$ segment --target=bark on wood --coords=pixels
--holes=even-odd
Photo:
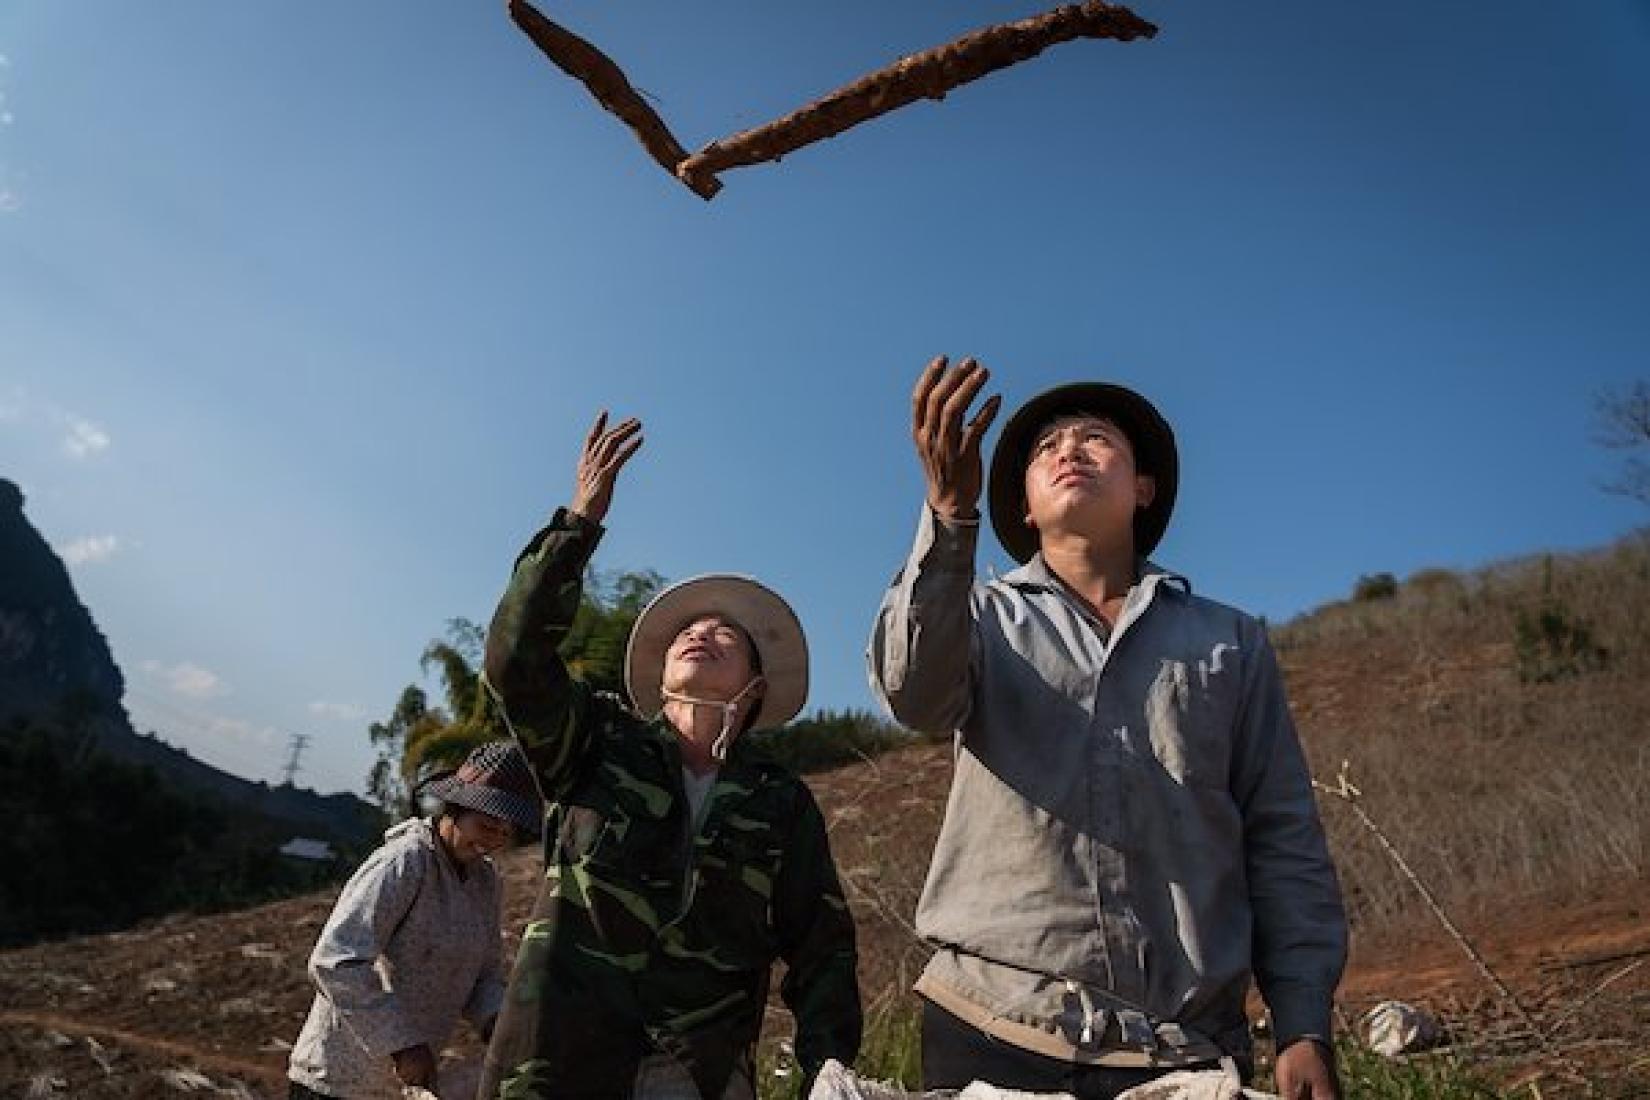
[[[636,134],[642,145],[667,172],[674,174],[688,154],[659,116],[632,86],[616,63],[589,42],[553,22],[524,0],[508,0],[508,10],[513,21],[563,71],[582,82],[603,107],[626,123]],[[712,176],[705,176],[695,181],[682,181],[707,201],[720,190],[721,184]]]
[[[985,28],[941,46],[913,54],[857,80],[776,121],[711,143],[679,165],[676,175],[689,185],[730,168],[777,160],[801,147],[833,137],[856,125],[924,98],[941,99],[954,88],[1036,56],[1050,46],[1080,38],[1115,38],[1123,41],[1155,36],[1156,27],[1123,8],[1094,0],[1064,7],[1019,21]]]
[[[957,87],[1036,56],[1049,47],[1080,38],[1113,38],[1123,41],[1155,36],[1157,28],[1128,9],[1096,0],[1068,5],[1019,21],[987,27],[940,46],[908,56],[867,75],[775,121],[714,141],[689,157],[653,109],[640,98],[616,64],[589,43],[553,23],[524,0],[508,0],[515,21],[558,66],[585,84],[600,103],[631,126],[654,159],[707,201],[721,188],[717,174],[736,167],[771,161],[921,99],[940,99]]]

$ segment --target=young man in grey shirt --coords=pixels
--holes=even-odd
[[[1178,1068],[1251,1063],[1244,999],[1253,978],[1272,1013],[1278,1045],[1277,1088],[1284,1097],[1338,1100],[1329,1017],[1347,945],[1344,912],[1274,655],[1262,626],[1246,614],[1192,594],[1188,581],[1146,560],[1166,529],[1176,496],[1179,460],[1172,430],[1148,400],[1123,387],[1094,382],[1063,386],[1030,400],[1007,423],[992,458],[989,499],[996,534],[1021,567],[987,584],[974,583],[982,439],[1001,402],[995,395],[967,417],[988,376],[972,359],[950,368],[942,357],[924,370],[913,397],[913,434],[928,486],[915,545],[881,605],[868,656],[874,685],[899,720],[918,731],[956,733],[956,770],[944,821],[916,918],[919,931],[937,950],[916,988],[924,998],[924,1086],[957,1088],[976,1078],[1002,1086],[1103,1098]]]

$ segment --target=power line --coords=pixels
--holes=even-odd
[[[154,726],[157,718],[163,731],[168,732],[177,745],[188,751],[192,739],[195,753],[208,763],[215,759],[218,767],[237,777],[252,780],[268,775],[266,757],[260,762],[249,754],[250,744],[236,737],[222,717],[182,705],[137,685],[127,683],[129,699],[151,713],[143,716],[133,715],[134,723],[142,719],[145,725]],[[341,791],[355,792],[360,785],[359,780],[345,778],[333,769],[324,767],[318,772],[310,765],[304,769]],[[187,739],[179,738],[179,734],[189,735]]]
[[[300,770],[300,759],[302,751],[311,739],[308,734],[292,734],[290,744],[290,755],[284,769],[285,785],[292,787],[296,773]]]

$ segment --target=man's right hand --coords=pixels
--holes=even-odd
[[[587,434],[576,472],[575,487],[569,510],[594,524],[602,524],[611,503],[613,490],[619,471],[643,443],[640,420],[629,418],[611,429],[607,428],[608,413],[603,409]]]
[[[1000,407],[1001,395],[991,395],[965,427],[964,420],[970,405],[990,377],[988,371],[970,357],[948,370],[945,356],[934,358],[919,378],[913,396],[913,437],[927,483],[927,503],[941,519],[969,521],[978,517],[977,503],[984,484],[980,442]]]
[[[1327,1044],[1315,1039],[1301,1038],[1289,1044],[1277,1055],[1274,1067],[1275,1086],[1280,1100],[1340,1100],[1341,1089],[1332,1048]]]

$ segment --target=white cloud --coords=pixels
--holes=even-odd
[[[59,548],[59,553],[68,565],[77,566],[105,561],[115,555],[121,548],[121,541],[118,536],[110,534],[77,537]]]
[[[230,694],[232,688],[215,673],[186,660],[169,667],[154,660],[146,660],[139,665],[143,672],[166,685],[174,694],[197,700],[209,699]]]
[[[342,721],[358,721],[366,716],[366,709],[359,704],[324,701],[314,701],[309,703],[307,708],[310,713],[319,717]]]
[[[13,172],[5,163],[0,163],[0,215],[14,213],[22,209],[23,199],[16,178],[18,173]],[[8,96],[4,88],[0,88],[0,127],[8,127],[16,123],[15,114],[8,101]],[[9,62],[5,54],[0,54],[0,76],[9,68]]]
[[[212,716],[208,728],[213,736],[249,744],[262,748],[269,748],[285,742],[286,738],[271,727],[255,725],[245,720],[220,716]]]
[[[217,712],[212,706],[176,697],[160,682],[152,692],[133,679],[128,682],[127,707],[136,728],[155,733],[200,759],[235,774],[251,778],[271,775],[282,759],[282,751],[287,743],[286,735],[271,726]],[[162,679],[171,668],[151,659],[140,664],[145,679]]]
[[[63,449],[75,458],[87,458],[109,449],[109,433],[90,421],[77,416],[66,417],[69,427],[69,434],[63,437]]]

